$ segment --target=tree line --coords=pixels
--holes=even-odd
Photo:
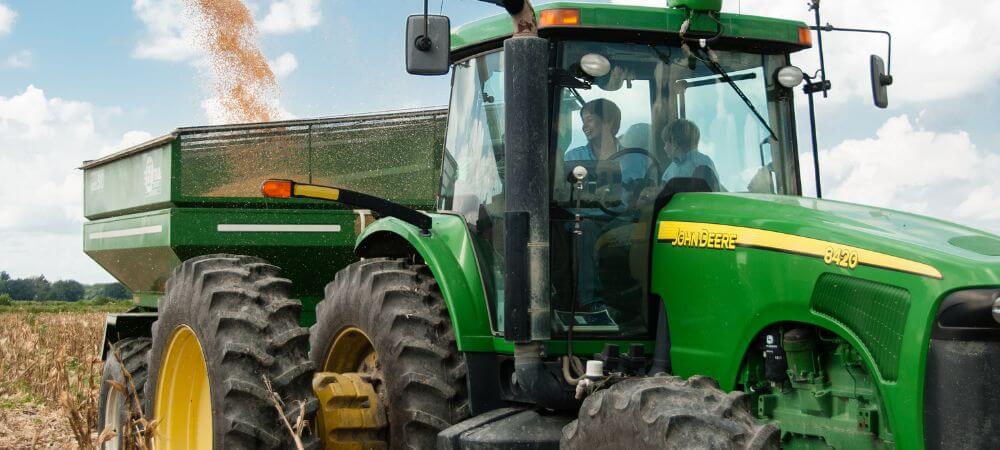
[[[133,298],[130,290],[120,283],[101,283],[86,285],[74,280],[59,280],[52,283],[42,275],[24,278],[14,278],[4,271],[0,271],[0,297],[7,296],[12,300],[63,301],[71,302],[104,298],[119,299],[123,300]]]

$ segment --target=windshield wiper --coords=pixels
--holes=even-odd
[[[776,140],[778,139],[775,133],[764,118],[756,108],[751,101],[744,93],[729,74],[716,62],[703,51],[704,59],[696,58],[703,62],[714,72],[724,80],[736,93],[756,117],[763,126],[769,133],[771,137]]]

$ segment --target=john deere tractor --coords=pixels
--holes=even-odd
[[[484,449],[571,448],[1000,448],[1000,386],[994,378],[1000,365],[1000,237],[942,221],[889,210],[802,196],[794,107],[795,90],[802,86],[810,98],[832,87],[824,75],[812,78],[790,64],[790,54],[812,48],[813,30],[802,22],[720,13],[721,0],[670,0],[665,8],[549,2],[535,11],[527,1],[494,1],[509,12],[450,30],[447,17],[415,15],[407,22],[407,66],[413,74],[452,74],[449,109],[221,127],[182,128],[165,137],[86,164],[86,252],[136,292],[136,310],[108,317],[104,346],[106,383],[100,423],[120,432],[108,445],[127,445],[129,434],[151,439],[156,448],[351,448]],[[881,107],[891,78],[873,56],[873,94]]]

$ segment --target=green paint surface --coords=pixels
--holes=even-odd
[[[580,10],[580,28],[625,30],[670,33],[677,33],[687,16],[687,11],[681,9],[566,2],[554,2],[536,6],[536,14],[548,9],[571,8]],[[720,17],[723,27],[723,36],[727,37],[784,43],[792,50],[806,48],[799,44],[799,29],[808,26],[802,22],[744,15],[722,13]],[[510,17],[505,13],[472,22],[453,29],[451,41],[452,50],[459,50],[475,45],[504,38],[512,33],[513,28]],[[716,24],[703,14],[695,15],[690,28],[690,32],[716,33]],[[546,32],[544,28],[539,33],[544,36]]]
[[[94,260],[133,291],[143,293],[139,297],[140,305],[153,307],[173,269],[182,261],[200,255],[219,253],[248,255],[260,257],[281,268],[283,276],[293,281],[294,295],[304,302],[303,321],[309,323],[314,320],[313,307],[322,298],[323,286],[332,280],[336,271],[356,259],[353,249],[356,234],[355,221],[359,216],[352,211],[330,210],[193,208],[173,208],[90,222],[84,225],[84,250]],[[340,225],[340,232],[236,232],[220,231],[219,226],[232,225]]]
[[[824,259],[764,249],[739,247],[734,250],[676,247],[669,243],[653,243],[652,291],[662,297],[670,319],[673,370],[682,377],[697,374],[715,377],[726,391],[736,388],[743,355],[748,353],[753,340],[763,329],[775,323],[795,322],[815,325],[831,331],[858,350],[883,400],[899,448],[922,448],[924,370],[931,323],[941,299],[951,291],[969,287],[1000,286],[1000,257],[984,255],[949,243],[956,236],[991,236],[983,232],[933,219],[895,211],[831,201],[770,195],[702,193],[677,195],[659,214],[660,220],[697,222],[755,228],[802,236],[875,251],[931,265],[942,273],[942,280],[864,265],[852,270],[825,264]],[[814,289],[823,274],[834,274],[882,283],[908,293],[910,300],[901,339],[896,380],[889,380],[879,372],[872,350],[865,345],[861,336],[864,332],[812,309]],[[878,328],[882,323],[856,321],[854,327]]]
[[[88,218],[96,218],[125,213],[141,209],[155,209],[167,205],[170,200],[172,163],[170,143],[84,171],[84,215]]]

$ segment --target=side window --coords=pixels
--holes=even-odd
[[[502,327],[496,315],[503,297],[503,215],[505,207],[504,198],[504,91],[502,52],[494,52],[470,59],[455,65],[439,203],[440,209],[460,213],[465,219],[470,229],[486,288],[486,292],[495,326]]]
[[[478,205],[494,204],[495,197],[503,193],[503,124],[504,116],[503,103],[502,54],[498,52],[485,55],[459,63],[455,66],[443,171],[442,175],[441,204],[442,209],[457,211],[471,219],[478,211]]]

